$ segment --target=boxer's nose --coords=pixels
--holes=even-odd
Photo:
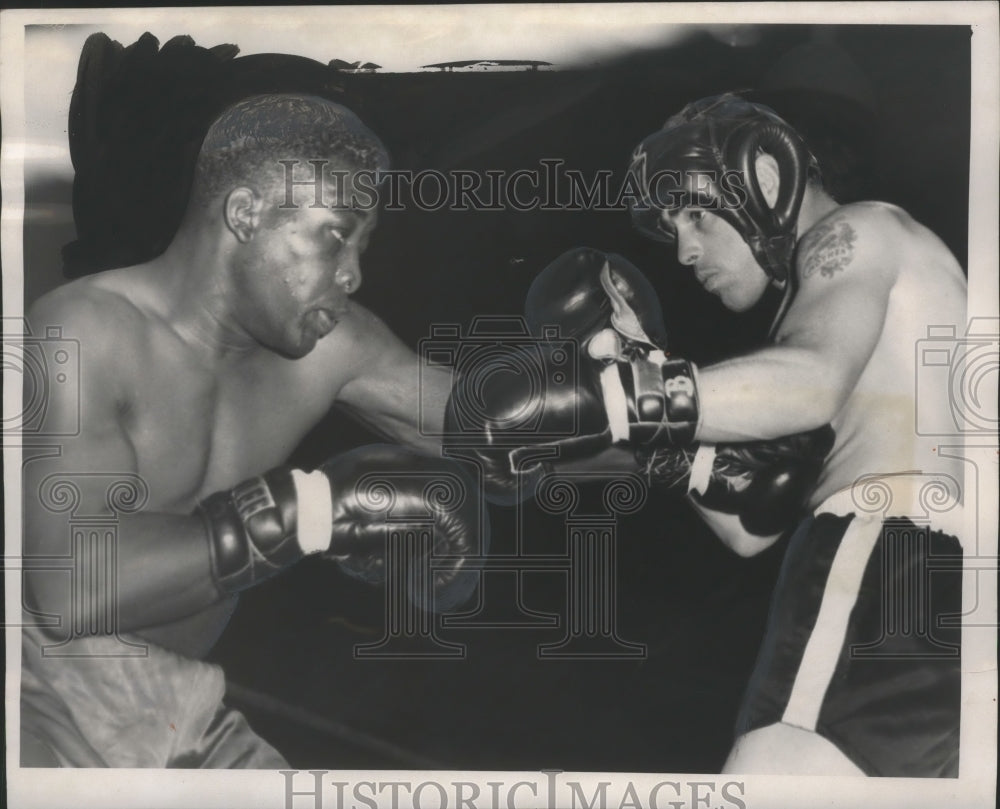
[[[701,247],[697,240],[689,234],[678,232],[677,239],[677,250],[678,260],[682,265],[691,266],[695,264],[701,256],[702,252]]]

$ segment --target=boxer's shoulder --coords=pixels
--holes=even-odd
[[[149,322],[135,300],[123,290],[110,283],[101,274],[77,279],[47,292],[31,305],[27,314],[28,324],[34,333],[43,333],[48,329],[58,328],[62,335],[69,338],[84,339],[96,346],[101,346],[103,341],[119,341],[137,336]]]
[[[884,251],[900,245],[925,229],[905,210],[893,204],[880,201],[860,201],[839,205],[821,218],[803,234],[799,250],[800,254],[816,247],[833,233],[840,238],[854,243],[866,249]]]
[[[857,202],[838,206],[815,222],[801,237],[796,256],[796,270],[801,281],[807,283],[812,279],[831,279],[862,274],[869,275],[878,274],[891,281],[899,265],[899,254],[914,224],[906,212],[894,206],[877,202]]]

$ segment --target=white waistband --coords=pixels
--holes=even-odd
[[[961,489],[957,481],[948,475],[913,472],[888,475],[871,475],[858,478],[852,486],[838,491],[828,497],[814,510],[815,514],[829,513],[842,516],[849,514],[880,516],[884,519],[892,517],[905,517],[917,524],[925,524],[936,530],[954,536],[961,542],[974,534],[975,525],[969,522],[975,516],[967,512],[960,498]]]

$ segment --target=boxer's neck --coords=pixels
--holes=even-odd
[[[161,313],[182,339],[209,362],[238,358],[263,348],[239,323],[237,308],[237,291],[232,287],[231,250],[226,241],[211,224],[197,224],[186,222],[164,253],[149,264],[155,281],[162,293],[163,309]]]
[[[797,220],[797,233],[800,238],[818,222],[840,205],[822,189],[811,185],[807,185]]]

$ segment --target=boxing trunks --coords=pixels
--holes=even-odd
[[[75,639],[72,657],[42,656],[42,647],[47,644],[49,656],[66,650],[54,647],[35,627],[22,631],[21,731],[21,766],[185,768],[243,768],[274,769],[288,767],[282,755],[252,731],[242,714],[223,705],[225,684],[221,668],[188,658],[136,638],[124,637],[125,642],[139,646],[125,647],[121,639],[99,636]],[[143,656],[119,656],[143,648]]]
[[[910,519],[851,512],[825,504],[802,522],[790,540],[772,602],[764,640],[737,721],[736,736],[779,722],[817,733],[832,743],[868,775],[908,777],[958,777],[961,698],[960,617],[962,604],[962,547],[956,537]]]

